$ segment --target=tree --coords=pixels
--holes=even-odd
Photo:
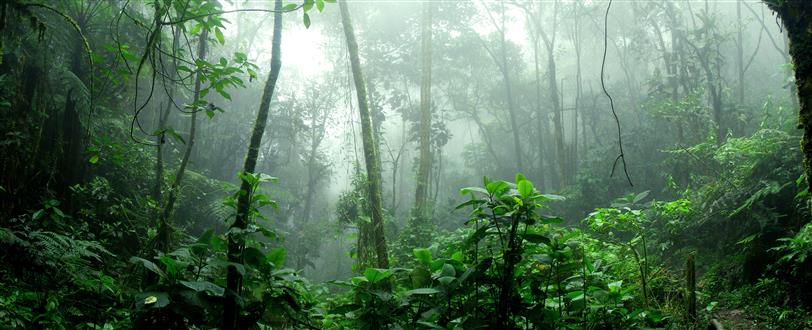
[[[248,149],[243,168],[243,175],[255,172],[258,155],[266,125],[272,96],[274,92],[281,68],[282,2],[281,0],[274,0],[274,25],[273,29],[271,63],[270,72],[264,87],[259,107],[249,143]],[[239,312],[239,307],[238,297],[241,293],[242,281],[242,276],[234,265],[229,265],[227,272],[223,320],[223,329],[236,329]],[[253,193],[251,184],[245,178],[241,178],[241,185],[237,201],[236,218],[230,228],[239,229],[245,229],[248,225],[251,197]],[[244,238],[238,234],[228,234],[228,248],[227,253],[229,262],[237,264],[243,264],[243,257],[242,252],[245,246]]]
[[[497,65],[503,79],[505,88],[505,97],[507,105],[513,139],[515,157],[516,161],[516,168],[522,171],[523,165],[523,158],[520,139],[520,130],[518,122],[518,115],[513,94],[513,89],[511,84],[510,67],[508,63],[507,52],[507,44],[505,27],[506,15],[504,3],[500,3],[500,22],[498,23],[489,9],[486,7],[486,12],[493,26],[498,32],[500,45],[500,51],[498,55],[490,49],[484,41],[480,39],[480,42]]]
[[[430,136],[431,132],[431,53],[432,31],[431,2],[427,0],[424,4],[421,32],[422,44],[422,71],[420,91],[420,118],[419,141],[420,158],[418,170],[417,184],[417,188],[415,196],[415,216],[422,218],[426,216],[427,191],[428,187],[429,175],[432,161]]]
[[[371,216],[375,249],[377,256],[377,267],[382,268],[389,268],[389,263],[386,242],[384,234],[381,187],[381,178],[377,146],[375,142],[373,129],[366,92],[366,87],[361,69],[357,43],[346,0],[340,0],[339,4],[343,29],[345,34],[349,54],[361,121],[362,141],[367,174]]]
[[[189,135],[186,142],[184,154],[168,194],[166,202],[161,211],[158,223],[158,229],[155,244],[156,250],[166,253],[169,249],[171,242],[171,226],[170,219],[173,209],[178,197],[179,190],[185,171],[190,159],[195,140],[195,133],[197,125],[197,113],[201,111],[200,102],[202,68],[196,72],[192,102],[192,109],[190,119],[190,126]],[[208,29],[204,28],[201,33],[199,38],[197,56],[200,60],[205,60],[208,34]],[[156,175],[162,175],[162,169],[158,168]],[[159,156],[157,164],[162,164],[162,160]],[[161,117],[162,124],[166,121],[161,113]],[[158,151],[160,154],[161,150],[159,147]]]
[[[812,2],[801,0],[764,0],[770,9],[776,12],[786,30],[790,43],[789,51],[795,67],[795,82],[798,90],[799,110],[799,128],[803,129],[803,134],[801,142],[801,148],[804,155],[804,169],[809,190],[812,189],[812,20],[808,19],[812,12]]]

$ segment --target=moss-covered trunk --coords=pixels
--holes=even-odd
[[[799,106],[799,128],[804,130],[801,142],[801,148],[804,155],[804,169],[809,187],[812,188],[812,18],[812,1],[804,0],[765,0],[766,4],[777,13],[785,28],[790,42],[789,52],[795,68],[795,77],[798,94]]]
[[[281,58],[282,0],[274,0],[274,23],[272,41],[271,66],[269,75],[264,87],[257,115],[252,132],[243,168],[243,173],[254,173],[258,157],[258,153],[266,126],[271,100],[281,68]],[[227,273],[223,320],[223,330],[243,328],[238,326],[239,306],[238,298],[241,293],[242,283],[242,276],[234,266],[229,266]],[[238,200],[235,220],[231,228],[245,229],[248,225],[251,197],[253,193],[251,184],[245,180],[242,180]],[[242,252],[245,246],[244,238],[240,236],[228,235],[228,262],[239,264],[243,264],[243,257]]]
[[[374,140],[374,135],[364,81],[359,59],[358,48],[346,0],[341,0],[339,4],[343,28],[347,42],[353,77],[356,91],[361,122],[362,138],[368,181],[368,188],[375,247],[378,268],[388,268],[389,266],[386,242],[384,234],[381,189],[381,177],[377,154],[378,154],[377,145]]]

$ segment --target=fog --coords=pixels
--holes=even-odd
[[[775,304],[766,294],[758,303],[743,298],[768,286],[776,296],[807,284],[808,214],[804,90],[798,91],[805,51],[803,1],[707,0],[672,1],[596,0],[394,0],[277,2],[268,0],[38,1],[2,3],[0,83],[3,173],[0,242],[28,265],[18,273],[1,271],[8,298],[60,271],[91,274],[54,287],[63,307],[98,281],[99,306],[47,310],[62,320],[39,324],[29,312],[0,313],[0,321],[23,328],[107,324],[115,328],[163,327],[284,328],[468,328],[679,328],[680,322],[743,324],[732,316]],[[790,328],[809,323],[808,296],[794,292],[782,306],[796,314],[785,321],[782,311],[760,309],[756,328]],[[56,241],[66,244],[53,250],[90,251],[71,260],[31,251]],[[182,300],[190,289],[207,304]],[[102,305],[117,306],[87,321]],[[0,260],[9,265],[19,262],[10,253]],[[45,305],[33,298],[19,306]]]

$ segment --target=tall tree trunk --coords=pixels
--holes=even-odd
[[[367,175],[369,199],[370,205],[375,249],[377,256],[377,267],[382,268],[389,268],[389,263],[386,242],[384,234],[381,189],[381,176],[377,153],[377,145],[374,140],[374,135],[364,81],[361,69],[357,43],[346,0],[339,0],[339,5],[341,14],[342,24],[347,42],[348,49],[357,97],[361,123],[362,138]]]
[[[548,61],[548,83],[553,106],[554,114],[553,122],[554,130],[554,140],[556,148],[556,158],[558,163],[559,177],[558,183],[560,188],[569,184],[569,179],[566,150],[564,143],[564,135],[562,118],[563,112],[560,101],[556,73],[556,65],[554,52],[555,46],[558,6],[558,1],[555,1],[553,16],[553,28],[552,35],[548,36],[545,31],[541,28],[540,22],[536,22],[538,31],[544,42],[547,51]]]
[[[501,42],[500,52],[502,65],[501,67],[505,85],[506,98],[508,107],[512,133],[514,142],[514,151],[517,163],[516,166],[518,171],[524,171],[522,148],[521,150],[520,132],[513,93],[510,74],[510,67],[507,61],[507,50],[505,24],[505,14],[504,3],[501,3],[502,10],[501,17],[500,42]]]
[[[559,175],[559,188],[563,187],[569,184],[567,163],[566,158],[566,148],[564,144],[563,113],[560,102],[558,85],[556,75],[556,65],[554,57],[554,47],[548,47],[548,86],[550,90],[551,102],[553,105],[554,114],[553,119],[554,137]]]
[[[804,129],[801,146],[804,157],[804,166],[808,187],[812,190],[812,20],[810,16],[812,12],[812,2],[804,0],[764,0],[767,4],[781,19],[786,30],[790,44],[789,49],[795,68],[795,80],[798,92],[799,110],[799,128]]]
[[[741,13],[742,0],[736,0],[737,30],[737,38],[736,61],[736,67],[738,75],[738,88],[737,93],[739,104],[744,104],[744,86],[745,82],[744,77],[744,70],[743,47],[743,25]]]
[[[420,118],[419,145],[420,155],[416,187],[415,202],[415,216],[423,219],[426,215],[426,208],[428,183],[432,160],[430,135],[431,133],[431,59],[432,25],[431,1],[426,1],[424,4],[421,33],[422,41],[422,71],[420,91]]]
[[[311,125],[311,130],[310,134],[311,142],[307,166],[308,175],[307,188],[303,213],[303,221],[306,222],[311,219],[314,200],[316,192],[316,186],[319,180],[320,176],[316,167],[316,160],[319,147],[320,146],[324,136],[326,114],[316,113],[313,117]]]
[[[282,0],[274,0],[274,19],[270,73],[264,87],[259,107],[249,143],[242,173],[255,173],[258,155],[266,125],[271,101],[276,84],[281,68],[281,49],[280,51],[282,28]],[[242,276],[233,265],[227,268],[227,284],[225,295],[223,321],[223,329],[230,330],[238,328],[239,305],[238,298],[241,294],[242,284]],[[237,205],[235,221],[230,228],[245,229],[249,221],[249,213],[253,186],[247,181],[242,179]],[[243,257],[242,253],[245,247],[245,242],[242,236],[228,235],[228,261],[237,264],[243,264]]]
[[[576,2],[574,12],[573,37],[572,40],[576,55],[576,89],[575,104],[573,114],[573,124],[572,129],[573,135],[573,139],[570,164],[570,175],[574,177],[578,170],[578,118],[581,105],[582,93],[583,95],[581,57],[582,52],[580,32],[580,24],[578,19],[580,3]]]
[[[174,180],[169,190],[166,202],[161,212],[155,244],[156,250],[166,253],[171,245],[171,233],[172,231],[170,218],[175,204],[177,200],[180,186],[194,146],[197,121],[197,106],[200,99],[201,83],[201,73],[199,70],[196,74],[192,103],[195,107],[191,113],[189,135],[186,141],[184,154]],[[197,56],[200,60],[206,58],[208,30],[203,28],[198,45],[198,52]]]
[[[176,90],[176,83],[171,81],[167,87],[168,100],[165,107],[160,108],[158,119],[158,131],[161,133],[155,137],[156,141],[156,151],[155,180],[152,196],[157,206],[159,206],[156,211],[155,220],[160,219],[161,212],[160,207],[162,204],[162,193],[164,182],[164,154],[163,149],[166,139],[165,129],[170,115],[173,102],[173,98]],[[173,58],[168,71],[169,75],[173,78],[177,78],[177,59]],[[177,27],[173,33],[172,45],[174,50],[178,43],[181,29]]]
[[[77,99],[83,97],[81,92],[72,88],[67,91],[61,131],[62,137],[62,149],[60,167],[61,185],[59,186],[60,192],[67,197],[71,186],[81,181],[84,174],[85,164],[83,160],[84,144],[82,124],[78,107],[79,103]],[[78,79],[82,84],[86,84],[87,76],[83,73],[82,62],[85,50],[83,42],[80,38],[73,42],[71,53],[70,70]],[[80,29],[86,30],[86,19],[80,19],[78,23]]]
[[[513,96],[513,92],[511,84],[510,72],[510,68],[507,62],[507,46],[505,26],[505,12],[504,3],[500,1],[501,9],[501,23],[497,23],[489,9],[487,13],[494,27],[499,34],[500,40],[500,53],[498,57],[487,45],[481,38],[480,41],[485,49],[495,62],[503,77],[505,88],[505,95],[508,111],[514,145],[514,150],[516,162],[516,170],[523,171],[523,155],[521,150],[520,131],[518,123],[517,112]]]

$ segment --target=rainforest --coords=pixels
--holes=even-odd
[[[0,0],[0,329],[812,329],[812,209],[812,0]]]

